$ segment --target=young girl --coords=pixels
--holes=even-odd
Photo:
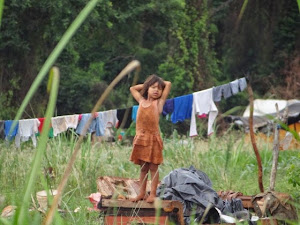
[[[158,165],[162,163],[163,159],[162,151],[163,149],[163,143],[160,135],[159,126],[159,116],[162,112],[166,100],[171,88],[171,82],[164,80],[156,75],[150,75],[144,83],[130,87],[130,92],[139,104],[136,121],[136,135],[133,142],[133,149],[131,155],[130,160],[141,167],[140,174],[140,192],[137,197],[130,200],[135,202],[144,199],[149,203],[154,202],[156,195],[156,190],[158,185],[159,179]],[[146,191],[147,180],[149,169],[151,174],[151,189],[150,194],[148,197]]]

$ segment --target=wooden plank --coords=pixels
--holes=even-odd
[[[252,203],[252,196],[239,196],[238,199],[239,197],[242,201],[243,207],[246,209],[253,209],[254,207]]]
[[[165,225],[169,224],[168,217],[166,216],[160,216],[158,219],[158,221],[156,219],[156,217],[133,217],[115,216],[106,216],[105,219],[105,225],[119,225],[138,224],[154,224]],[[157,223],[155,222],[159,222]]]
[[[109,207],[128,208],[149,208],[154,209],[155,207],[154,203],[148,203],[145,201],[132,202],[128,200],[120,200],[106,199],[102,199],[102,207]],[[167,200],[162,200],[161,203],[160,207],[158,206],[160,208],[174,208],[174,206],[173,206],[175,201]]]
[[[147,203],[146,201],[132,202],[128,200],[118,200],[106,199],[102,199],[102,206],[101,210],[113,212],[112,208],[118,208],[118,213],[117,218],[118,216],[133,217],[132,214],[129,216],[128,211],[137,209],[136,216],[140,217],[141,216],[151,217],[150,214],[155,215],[155,211],[158,209],[162,209],[161,215],[162,217],[166,215],[173,215],[175,214],[177,218],[176,224],[184,225],[183,211],[183,207],[181,203],[182,202],[176,201],[166,200],[162,200],[156,204],[152,203]],[[149,210],[151,211],[149,215],[149,211]]]
[[[108,197],[115,196],[123,196],[127,198],[134,198],[138,195],[139,191],[139,181],[136,179],[126,178],[116,177],[104,176],[100,176],[102,177],[98,177],[96,182],[97,186],[98,192],[100,192],[102,196]],[[151,186],[151,182],[149,179],[147,182],[146,192],[150,192]]]
[[[271,218],[273,219],[269,218],[260,218],[257,222],[258,225],[278,225],[277,219]]]

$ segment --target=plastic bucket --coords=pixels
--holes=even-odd
[[[39,204],[40,209],[46,211],[48,208],[49,204],[47,196],[47,194],[46,190],[42,190],[44,191],[40,191],[36,193],[37,200]],[[51,196],[52,200],[54,196],[57,195],[57,190],[49,190],[50,197],[51,195],[52,197]],[[60,200],[59,203],[60,205]]]

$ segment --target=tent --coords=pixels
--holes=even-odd
[[[275,104],[277,103],[278,105],[280,117],[282,117],[287,107],[288,111],[287,124],[290,130],[295,131],[300,137],[300,100],[295,99],[289,100],[257,99],[253,103],[254,107],[253,116],[253,127],[255,132],[260,132],[266,134],[271,134],[273,130],[273,119],[277,116]],[[233,123],[240,128],[244,128],[245,132],[249,132],[249,125],[250,105],[248,105],[242,116],[236,116],[230,115],[225,117],[225,121],[229,123]],[[286,137],[292,135],[283,129],[280,129],[280,140],[286,139]],[[292,141],[290,137],[287,138],[291,140],[290,143],[294,142],[298,144],[296,144],[296,148],[300,147],[300,143],[297,143],[297,139]],[[287,148],[286,145],[281,149]],[[270,137],[264,137],[268,139]]]

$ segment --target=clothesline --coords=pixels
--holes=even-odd
[[[208,129],[207,134],[210,135],[213,131],[213,124],[217,116],[218,112],[215,102],[219,102],[222,98],[226,99],[244,90],[248,86],[245,77],[237,79],[229,83],[207,89],[190,94],[176,97],[167,100],[163,108],[163,116],[171,115],[171,122],[175,123],[189,119],[191,120],[190,125],[190,136],[194,136],[198,135],[196,127],[196,116],[200,118],[208,117]],[[131,107],[122,109],[114,109],[106,111],[98,112],[94,115],[90,113],[78,114],[53,117],[51,119],[51,124],[52,126],[49,133],[49,137],[53,137],[70,129],[75,129],[76,134],[82,134],[82,131],[89,118],[92,116],[93,118],[92,122],[87,132],[96,134],[96,136],[105,136],[106,129],[109,127],[117,127],[126,119],[124,128],[128,128],[130,126],[131,122],[136,120],[136,115],[138,107],[139,106],[135,105]],[[23,119],[18,121],[16,126],[9,136],[8,136],[13,120],[0,121],[0,137],[10,141],[15,137],[15,142],[17,147],[20,147],[20,142],[27,141],[31,138],[35,147],[36,145],[36,134],[42,132],[44,118],[36,118],[32,119]],[[124,118],[126,110],[129,111],[127,118]]]

